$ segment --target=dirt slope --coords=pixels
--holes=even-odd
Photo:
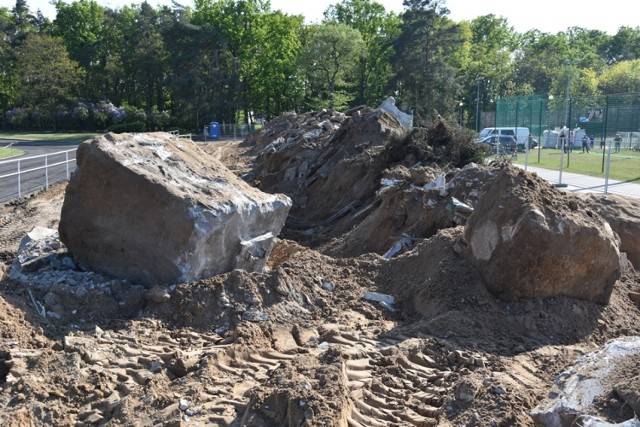
[[[504,303],[487,292],[477,272],[455,250],[463,227],[441,230],[390,261],[372,253],[350,258],[334,258],[284,239],[273,251],[268,272],[250,274],[239,270],[198,282],[148,290],[136,311],[114,284],[95,287],[103,290],[103,304],[90,303],[71,291],[72,284],[0,282],[0,424],[5,425],[105,425],[398,426],[533,425],[528,412],[547,394],[555,376],[583,354],[597,348],[608,339],[625,335],[640,335],[639,307],[629,296],[640,291],[640,278],[632,268],[615,285],[609,306],[564,298],[550,298]],[[15,257],[20,237],[36,225],[56,226],[64,190],[58,187],[23,202],[1,208],[0,252],[7,263]],[[595,413],[615,423],[634,416],[614,393]],[[239,176],[249,171],[238,166],[244,147],[227,143],[207,146],[206,150],[224,149],[219,158],[232,160]],[[41,317],[35,303],[47,304],[56,295],[57,316]],[[393,295],[395,303],[385,304],[365,299],[369,292]]]

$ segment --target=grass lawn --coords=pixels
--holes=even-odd
[[[580,149],[575,149],[570,153],[561,153],[561,150],[548,148],[544,148],[540,150],[534,149],[529,152],[528,164],[533,167],[539,167],[554,170],[559,170],[560,166],[561,154],[562,158],[563,171],[599,177],[604,177],[606,171],[608,159],[608,151],[605,151],[604,160],[604,170],[603,167],[603,151],[599,149],[592,150],[588,153],[583,153],[581,146]],[[610,160],[610,178],[623,181],[640,181],[640,152],[624,149],[619,153],[612,152]],[[518,157],[512,161],[521,164],[525,164],[525,153],[518,153]]]
[[[98,133],[21,133],[4,133],[0,132],[0,145],[2,145],[2,139],[30,141],[39,141],[62,142],[68,143],[71,142],[81,142],[102,134]]]
[[[14,148],[8,148],[0,147],[0,159],[1,159],[18,155],[22,154],[23,152]],[[0,145],[2,145],[1,141],[0,140]]]

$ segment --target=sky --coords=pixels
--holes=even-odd
[[[534,28],[541,31],[554,34],[574,26],[604,31],[613,36],[621,26],[636,27],[640,25],[638,18],[638,6],[631,6],[637,3],[627,0],[609,0],[601,2],[594,2],[582,0],[545,0],[527,1],[505,0],[446,0],[445,5],[450,11],[449,17],[454,21],[471,20],[479,16],[490,14],[506,18],[509,24],[518,32],[523,33]],[[324,12],[329,5],[339,2],[336,0],[270,0],[273,11],[278,9],[288,14],[304,14],[308,23],[320,22]],[[27,0],[28,7],[34,12],[39,8],[50,20],[55,17],[55,8],[49,4],[50,0]],[[96,0],[104,7],[117,8],[133,3],[139,4],[143,0]],[[402,0],[376,0],[384,5],[387,11],[402,12]],[[171,0],[147,0],[152,6],[171,5]],[[0,0],[0,5],[11,9],[15,4],[15,0]],[[180,4],[191,5],[193,0],[176,0]],[[70,4],[72,0],[64,0]]]

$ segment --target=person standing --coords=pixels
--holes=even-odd
[[[585,153],[589,153],[589,138],[587,134],[585,133],[582,138],[582,152]]]
[[[621,135],[618,133],[617,132],[615,138],[614,136],[615,151],[616,153],[620,153],[620,151],[622,139]]]
[[[559,147],[555,147],[562,149],[565,153],[566,151],[566,127],[563,127],[560,132],[558,141],[559,143]]]

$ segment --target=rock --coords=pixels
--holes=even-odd
[[[628,259],[636,268],[640,267],[640,217],[637,212],[640,212],[640,200],[632,198],[613,195],[602,195],[589,193],[580,195],[587,204],[590,207],[607,220],[611,227],[618,235],[620,239],[620,251],[626,252]]]
[[[388,97],[379,107],[380,109],[385,111],[397,118],[402,125],[405,129],[411,129],[413,126],[413,115],[405,113],[396,107],[395,103],[395,99],[392,97]]]
[[[145,285],[182,283],[208,277],[238,268],[253,271],[262,269],[286,218],[291,202],[287,196],[265,194],[253,188],[230,172],[213,157],[200,150],[194,142],[164,133],[145,134],[107,134],[81,144],[77,152],[78,167],[67,188],[59,225],[60,237],[79,264],[92,270]]]
[[[145,294],[145,298],[149,301],[156,303],[163,303],[168,301],[172,298],[166,287],[157,285],[148,290]]]
[[[625,383],[625,387],[618,383],[613,385],[616,369],[625,371],[630,366],[636,366],[640,353],[640,337],[626,337],[609,341],[602,350],[586,354],[582,357],[570,368],[562,373],[556,378],[555,383],[547,398],[532,411],[531,416],[536,424],[555,427],[565,427],[574,426],[577,420],[582,420],[592,413],[596,412],[595,407],[602,401],[607,399],[613,389],[619,390],[627,397],[626,391],[631,390],[630,396],[635,396],[636,402],[638,393],[631,381]],[[601,423],[606,421],[593,418]],[[594,423],[593,425],[607,425]]]
[[[482,276],[488,289],[494,294],[506,300],[540,297],[565,296],[607,304],[615,281],[620,277],[620,252],[617,237],[607,222],[571,194],[562,193],[537,177],[505,165],[491,184],[485,187],[485,194],[480,199],[464,230],[463,239],[467,245],[465,252]]]
[[[614,385],[614,389],[616,393],[636,414],[640,414],[640,376],[636,376],[621,382]]]
[[[18,253],[9,271],[9,277],[17,280],[24,274],[32,273],[40,269],[44,266],[54,262],[53,258],[62,249],[59,241],[58,232],[53,229],[37,226],[24,236],[21,241],[18,249]]]
[[[469,379],[464,379],[455,386],[454,393],[456,400],[466,403],[470,403],[474,401],[479,389],[478,385]]]

